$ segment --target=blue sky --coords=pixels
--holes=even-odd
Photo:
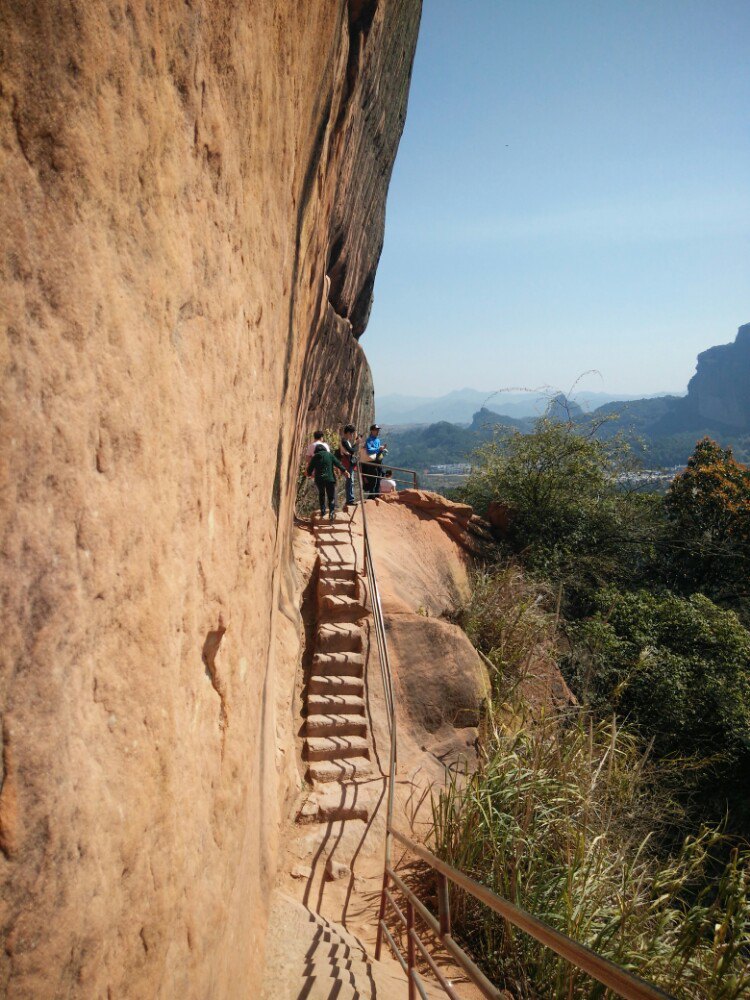
[[[388,199],[385,245],[375,286],[375,305],[363,342],[374,373],[377,393],[439,394],[467,386],[483,389],[550,385],[565,389],[585,370],[598,368],[602,377],[587,376],[584,387],[617,393],[684,391],[699,351],[733,339],[739,325],[750,320],[750,0],[425,0],[406,124]]]

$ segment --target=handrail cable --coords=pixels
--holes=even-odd
[[[458,1000],[457,995],[438,967],[415,929],[415,915],[419,916],[465,973],[489,1000],[500,1000],[503,994],[487,978],[452,936],[448,886],[452,883],[472,896],[510,923],[627,1000],[675,1000],[670,995],[558,931],[472,879],[394,829],[393,820],[397,759],[397,730],[393,681],[381,601],[373,559],[366,514],[366,499],[361,465],[359,461],[356,466],[360,497],[364,542],[364,557],[385,698],[390,740],[384,873],[379,910],[375,958],[380,958],[384,938],[408,976],[409,1000],[425,995],[423,983],[416,966],[417,949],[448,997]],[[438,884],[438,918],[434,916],[397,874],[391,863],[393,838],[436,872]],[[389,904],[406,932],[407,957],[402,954],[386,924],[386,914]],[[390,890],[389,883],[398,889],[406,901],[405,912],[399,907]]]
[[[391,861],[391,833],[393,815],[397,759],[397,736],[394,691],[382,607],[372,555],[367,522],[366,507],[367,496],[364,487],[361,462],[357,462],[356,466],[362,516],[364,547],[364,560],[368,583],[386,705],[390,739],[388,778],[387,813],[384,873],[389,869]],[[378,952],[380,951],[380,933],[378,939]],[[381,899],[381,910],[385,904]]]

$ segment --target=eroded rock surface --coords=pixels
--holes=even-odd
[[[397,694],[399,733],[406,760],[418,760],[424,750],[445,763],[473,756],[481,710],[488,694],[487,670],[462,628],[444,618],[454,615],[470,595],[471,558],[467,551],[466,537],[473,514],[472,508],[424,491],[409,490],[394,495],[402,499],[368,501],[367,512]]]
[[[386,189],[403,120],[420,7],[418,0],[213,1],[147,0],[8,0],[0,5],[0,306],[3,373],[0,448],[2,503],[0,584],[5,612],[0,684],[3,747],[0,801],[0,990],[12,997],[218,997],[256,995],[280,818],[297,780],[291,715],[278,714],[299,648],[298,598],[290,546],[294,486],[303,432],[314,421],[368,416],[373,401],[369,370],[356,338],[366,322],[381,243]]]
[[[445,531],[468,553],[485,558],[489,556],[494,543],[489,523],[475,514],[471,506],[450,500],[440,494],[418,489],[405,489],[377,498],[378,503],[391,503],[405,505],[413,509],[419,517],[433,521]]]

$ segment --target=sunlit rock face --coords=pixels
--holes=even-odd
[[[294,574],[289,556],[295,481],[304,431],[312,424],[370,417],[373,385],[357,338],[365,327],[382,239],[385,196],[404,116],[420,6],[418,0],[260,0],[158,0],[9,0],[0,6],[0,324],[3,335],[1,552],[4,631],[0,677],[3,744],[0,801],[0,990],[12,997],[251,997],[262,965],[267,902],[276,864],[278,825],[296,775],[280,682],[297,653]]]
[[[712,347],[698,356],[696,372],[689,384],[686,408],[691,415],[703,421],[720,424],[735,430],[750,430],[750,324],[739,327],[734,343]]]

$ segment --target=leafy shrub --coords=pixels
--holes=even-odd
[[[707,437],[697,443],[684,473],[675,477],[665,497],[665,509],[669,524],[666,575],[672,585],[688,592],[701,590],[720,600],[735,602],[747,597],[750,592],[750,469],[735,460],[731,448],[723,449]]]
[[[512,550],[519,555],[525,565],[564,584],[567,590],[579,594],[612,579],[631,579],[648,557],[653,533],[654,498],[624,493],[618,480],[632,465],[632,451],[617,438],[605,442],[573,425],[544,418],[537,422],[535,433],[503,432],[476,453],[475,467],[463,490],[464,499],[484,514],[492,501],[500,501],[511,510],[507,540]]]
[[[475,774],[450,781],[433,802],[433,850],[444,860],[561,931],[680,998],[695,1000],[739,1000],[750,992],[750,857],[735,850],[715,881],[709,878],[721,838],[717,830],[706,829],[687,839],[672,857],[660,857],[652,847],[662,823],[673,820],[677,806],[664,794],[638,738],[612,724],[580,716],[566,727],[553,722],[525,729],[510,738],[496,728]],[[457,889],[451,899],[454,934],[463,940],[487,973],[519,997],[595,998],[605,995],[603,988]]]
[[[750,633],[743,627],[734,612],[722,609],[700,593],[687,598],[668,593],[638,592],[622,593],[610,586],[596,596],[596,613],[589,619],[567,626],[574,647],[565,667],[570,683],[594,708],[615,709],[621,717],[628,717],[660,754],[716,758],[710,777],[715,792],[731,796],[736,807],[746,798],[745,779],[750,763]]]

